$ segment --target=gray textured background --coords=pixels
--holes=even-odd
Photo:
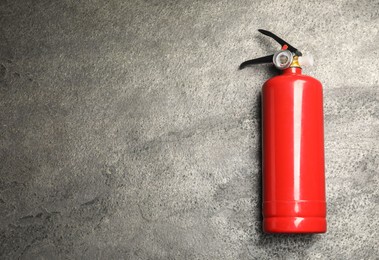
[[[45,259],[67,258],[80,259],[376,259],[379,254],[378,246],[379,88],[379,56],[378,52],[379,2],[367,0],[303,1],[124,1],[13,1],[0,0],[0,157],[0,259]],[[315,56],[316,66],[304,71],[320,80],[324,85],[326,168],[329,231],[324,235],[304,236],[266,235],[261,232],[260,187],[260,89],[264,81],[276,73],[266,65],[237,71],[238,64],[246,59],[273,53],[280,46],[258,34],[258,27],[271,30],[302,50]]]

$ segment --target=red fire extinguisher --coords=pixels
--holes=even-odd
[[[265,233],[326,233],[326,210],[324,160],[323,109],[323,96],[321,83],[316,79],[302,74],[302,66],[313,65],[313,59],[309,56],[303,56],[301,52],[271,32],[264,30],[259,30],[262,34],[274,38],[283,48],[275,54],[247,61],[240,65],[240,70],[249,65],[264,63],[272,63],[283,73],[266,81],[262,89],[262,102],[263,186],[263,227]]]

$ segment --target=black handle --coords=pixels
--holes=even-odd
[[[282,50],[286,49],[292,53],[297,56],[302,56],[302,53],[297,49],[279,37],[273,33],[269,31],[261,29],[257,30],[263,34],[270,37],[280,44],[282,46]],[[242,63],[239,67],[240,70],[250,65],[260,64],[265,63],[272,63],[274,55],[269,55],[267,56],[258,58],[246,61]],[[288,48],[283,48],[283,46],[285,46]]]
[[[297,49],[279,37],[273,33],[269,31],[261,29],[258,30],[258,31],[263,34],[272,38],[276,41],[283,47],[285,45],[289,46],[288,47],[288,50],[294,53],[295,53],[296,56],[302,56],[302,53]]]
[[[266,63],[272,63],[273,61],[273,56],[275,55],[269,55],[267,56],[250,60],[243,62],[239,67],[240,70],[243,69],[248,66],[251,65]]]

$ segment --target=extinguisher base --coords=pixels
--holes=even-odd
[[[271,217],[267,218],[264,218],[263,225],[263,229],[265,233],[289,233],[287,234],[294,233],[324,233],[327,231],[327,227],[326,218],[320,217],[304,217],[306,218],[300,217]]]

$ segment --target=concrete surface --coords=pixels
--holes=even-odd
[[[379,2],[366,0],[306,1],[111,1],[49,1],[1,0],[0,5],[0,142],[1,170],[0,181],[0,259],[379,259],[378,238],[379,99],[378,52]],[[243,60],[269,54],[278,49],[278,45],[257,33],[258,28],[272,30],[303,51],[314,53],[317,64],[306,71],[324,83],[326,165],[329,230],[327,234],[310,236],[264,235],[261,230],[260,189],[260,108],[259,95],[261,84],[276,72],[265,65],[240,71],[236,69]]]

